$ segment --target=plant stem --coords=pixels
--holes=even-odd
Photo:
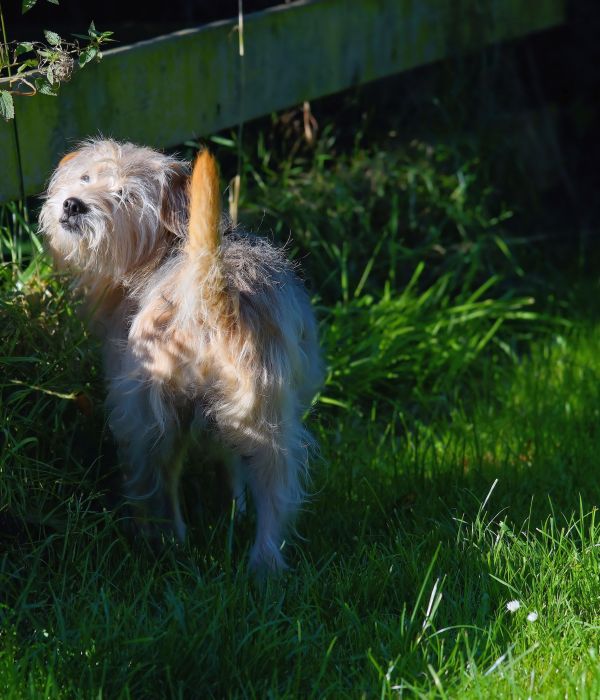
[[[2,3],[0,1],[0,23],[2,32],[1,57],[6,56],[6,66],[9,78],[11,78],[10,62],[10,58],[7,38],[4,19],[2,7]]]
[[[25,200],[25,194],[22,159],[17,126],[16,113],[13,120],[13,129],[19,172],[19,181],[21,200],[21,209],[25,221],[28,222],[29,218]],[[12,76],[10,62],[10,56],[4,18],[2,8],[2,4],[0,1],[0,22],[2,33],[2,53],[6,55],[7,70],[9,81]],[[17,234],[17,228],[15,228],[15,237]]]

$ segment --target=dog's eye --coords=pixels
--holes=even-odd
[[[80,178],[82,182],[88,183],[90,179],[89,176],[90,175],[84,174],[83,176],[82,174],[81,178]]]

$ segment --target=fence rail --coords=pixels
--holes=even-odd
[[[306,0],[245,16],[243,31],[245,56],[239,56],[237,20],[223,21],[106,51],[103,61],[76,75],[72,82],[63,86],[59,97],[16,98],[16,114],[25,194],[40,193],[59,155],[70,149],[76,140],[99,133],[158,147],[174,146],[192,137],[205,135],[262,115],[456,54],[551,27],[564,20],[564,0],[487,0]],[[1,122],[0,127],[0,202],[19,197],[21,193],[18,158],[12,124]]]

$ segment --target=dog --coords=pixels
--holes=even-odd
[[[233,230],[221,214],[218,166],[208,150],[201,151],[193,165],[143,146],[103,139],[91,139],[63,157],[50,180],[39,223],[58,269],[75,272],[75,287],[83,292],[93,331],[102,336],[107,386],[108,424],[116,440],[125,470],[125,497],[135,505],[140,528],[163,539],[165,534],[184,541],[186,530],[180,504],[180,478],[191,437],[208,450],[214,442],[227,453],[233,493],[240,511],[245,509],[246,487],[252,496],[256,512],[256,536],[249,559],[254,572],[277,572],[287,567],[281,551],[286,533],[305,497],[309,449],[313,441],[301,422],[322,382],[323,370],[314,313],[303,285],[284,253],[263,239]]]

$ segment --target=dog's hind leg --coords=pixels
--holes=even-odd
[[[188,438],[183,435],[178,435],[172,454],[167,454],[162,463],[162,477],[163,481],[162,510],[166,516],[167,528],[171,530],[180,542],[185,541],[186,531],[186,526],[182,515],[180,501],[180,479],[183,468],[183,463],[187,450]]]
[[[152,387],[145,382],[129,378],[118,379],[111,383],[108,396],[108,404],[110,408],[109,425],[117,441],[125,467],[126,477],[124,487],[125,495],[133,507],[135,518],[140,530],[154,539],[172,535],[182,542],[185,538],[186,529],[181,512],[179,497],[179,483],[187,442],[181,432],[176,415],[161,405],[156,395],[152,395]]]
[[[304,498],[303,481],[306,469],[306,447],[303,440],[304,432],[299,422],[295,425],[287,425],[284,430],[278,430],[272,441],[268,444],[258,446],[245,462],[247,466],[245,471],[247,481],[256,509],[257,526],[256,537],[250,556],[250,567],[259,573],[282,570],[286,565],[281,551],[287,530]]]

